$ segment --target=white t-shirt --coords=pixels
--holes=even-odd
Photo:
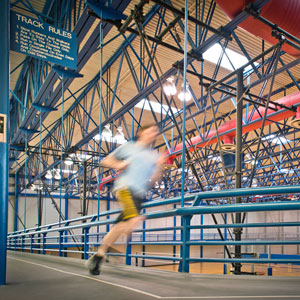
[[[156,170],[156,166],[159,155],[152,149],[148,147],[144,147],[135,142],[129,142],[119,147],[112,153],[115,158],[119,160],[124,160],[129,163],[128,167],[125,169],[115,181],[113,190],[115,191],[124,188],[129,188],[134,196],[140,197],[144,197],[149,187],[150,181],[152,176]]]

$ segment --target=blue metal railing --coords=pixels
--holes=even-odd
[[[152,259],[179,262],[181,271],[188,272],[190,262],[252,263],[300,263],[300,259],[289,259],[271,258],[271,254],[266,258],[232,257],[216,258],[190,257],[190,246],[200,246],[257,245],[262,245],[270,247],[274,245],[300,245],[300,240],[283,239],[279,240],[271,239],[256,240],[250,239],[240,241],[228,240],[222,240],[214,234],[214,238],[204,240],[203,235],[192,233],[196,229],[204,230],[209,229],[226,228],[280,227],[300,226],[300,222],[282,222],[260,223],[191,225],[191,218],[196,215],[248,212],[292,210],[300,210],[300,201],[285,202],[233,204],[184,207],[146,212],[147,219],[157,219],[180,216],[182,220],[181,226],[169,226],[157,228],[147,228],[134,230],[133,239],[126,242],[126,253],[110,253],[109,255],[126,257],[126,264],[131,264],[131,258]],[[97,236],[103,237],[106,232],[97,233],[91,231],[96,227],[114,223],[116,219],[106,219],[106,216],[117,214],[120,210],[104,211],[100,215],[103,220],[97,220],[97,215],[88,216],[45,225],[20,231],[8,233],[7,245],[8,249],[35,252],[46,254],[46,251],[56,251],[60,256],[72,252],[81,253],[86,260],[94,247],[99,246]],[[241,189],[200,193],[184,196],[184,202],[189,202],[199,203],[199,199],[208,199],[255,195],[300,193],[300,186],[283,186],[279,187]],[[132,254],[132,245],[164,245],[181,247],[180,258],[173,255],[149,255],[144,253],[138,254]],[[181,197],[176,198],[149,202],[142,205],[145,209],[164,205],[180,203]],[[160,232],[173,231],[172,235],[156,233],[160,237],[157,241],[150,238],[156,231]]]

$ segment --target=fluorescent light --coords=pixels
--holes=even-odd
[[[161,113],[165,115],[166,115],[168,111],[168,114],[170,114],[170,111],[168,106],[163,104],[157,103],[159,102],[150,101],[147,99],[142,99],[140,102],[135,105],[135,107],[139,108],[143,108],[146,110],[151,110],[151,107],[153,108],[152,109],[154,112]],[[174,114],[178,112],[178,111],[175,107],[171,107],[172,110]],[[150,108],[150,103],[151,105],[151,106]]]
[[[248,59],[244,56],[232,50],[228,49],[226,49],[224,54],[223,55],[221,63],[221,66],[231,71],[238,68],[247,63],[248,63]],[[203,54],[204,61],[205,60],[207,60],[215,64],[217,64],[222,51],[222,48],[220,44],[216,43],[206,51]],[[249,71],[253,67],[250,65],[245,68],[245,71]],[[254,65],[258,65],[258,63],[254,63]],[[230,61],[228,59],[229,57]],[[232,66],[233,64],[234,68]]]

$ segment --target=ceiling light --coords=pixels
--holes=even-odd
[[[96,134],[93,138],[94,140],[99,141],[100,141],[100,134]],[[102,138],[102,140],[103,140],[103,139]]]
[[[53,177],[52,172],[49,170],[48,170],[45,176],[46,179],[52,179]]]
[[[112,138],[112,132],[110,128],[110,126],[108,123],[106,126],[105,124],[103,131],[102,129],[102,134],[101,134],[104,139],[109,140]]]
[[[218,185],[217,185],[213,187],[213,191],[220,191],[221,189],[222,188]]]
[[[78,172],[75,170],[61,169],[63,170],[58,169],[54,169],[55,172],[56,170],[56,173],[60,174],[60,172],[64,173],[65,174],[74,174]]]
[[[178,96],[179,100],[183,101],[187,101],[186,102],[191,100],[192,98],[192,96],[190,92],[189,86],[190,85],[186,84],[186,89],[184,92],[184,85],[182,85],[182,89],[179,93]]]
[[[61,176],[59,170],[56,170],[55,176],[53,177],[57,180],[60,180],[61,178]]]
[[[86,154],[77,154],[77,156],[78,160],[83,161],[90,160],[88,159],[92,158],[92,155]]]
[[[169,77],[166,81],[166,82],[163,86],[164,93],[168,96],[174,96],[176,94],[177,90],[175,85],[173,81],[174,81],[174,77]]]
[[[65,164],[69,166],[73,165],[73,160],[71,158],[67,158],[64,162],[65,162]]]
[[[124,136],[124,134],[122,128],[123,127],[118,127],[117,130],[117,132],[114,137],[114,141],[118,144],[123,144],[127,142],[127,141]]]
[[[252,187],[257,187],[258,185],[258,181],[255,177],[252,182]]]

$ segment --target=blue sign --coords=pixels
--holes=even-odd
[[[11,18],[10,27],[11,33],[10,37],[11,43],[11,50],[40,59],[73,69],[77,69],[77,39],[76,34],[53,26],[30,17],[11,11]]]

